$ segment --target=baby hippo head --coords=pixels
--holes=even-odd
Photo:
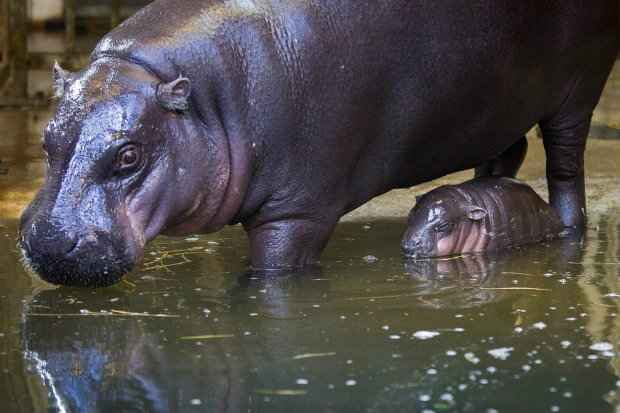
[[[401,243],[402,249],[406,256],[414,258],[435,257],[483,251],[487,240],[484,224],[485,218],[488,214],[486,210],[471,203],[454,194],[447,188],[439,188],[423,196],[418,198],[415,207],[411,210],[408,221],[408,226]]]

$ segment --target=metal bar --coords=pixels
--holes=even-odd
[[[5,0],[0,0],[0,66],[7,64],[8,35],[8,4]]]
[[[28,58],[27,35],[27,3],[22,0],[8,0],[8,13],[7,17],[8,23],[8,27],[7,36],[8,36],[6,56],[10,67],[9,83],[5,89],[5,94],[15,97],[25,98],[27,96],[28,84]]]
[[[65,0],[65,17],[66,43],[67,47],[66,51],[67,57],[74,53],[75,49],[76,37],[76,0]]]
[[[121,12],[120,14],[121,6],[121,0],[112,0],[111,3],[111,28],[113,28],[119,25],[121,21]]]
[[[2,90],[2,85],[3,85],[8,81],[10,74],[10,66],[7,64],[2,64],[4,65],[0,65],[0,90]]]

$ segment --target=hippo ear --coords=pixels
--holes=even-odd
[[[465,207],[466,216],[471,220],[475,221],[479,221],[485,218],[488,214],[488,212],[483,208],[477,206],[471,205],[469,205]]]
[[[70,78],[70,73],[62,68],[56,60],[53,67],[53,87],[54,97],[60,99],[64,94],[65,88],[68,82],[69,76]]]
[[[168,110],[178,112],[186,112],[189,108],[189,98],[191,91],[191,83],[189,79],[179,75],[177,79],[169,83],[162,83],[157,86],[157,99],[162,106]]]

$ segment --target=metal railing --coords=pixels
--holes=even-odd
[[[19,100],[27,98],[27,87],[28,83],[27,74],[27,58],[27,26],[28,22],[27,11],[27,4],[22,0],[0,0],[3,12],[0,16],[3,21],[0,26],[4,28],[2,37],[3,41],[0,45],[2,56],[2,61],[0,64],[0,94],[11,100]]]
[[[50,61],[57,59],[67,66],[72,67],[79,54],[76,47],[78,8],[81,2],[77,0],[64,0],[64,34],[66,46],[63,54],[41,53],[33,53],[28,51],[28,32],[30,23],[28,15],[27,0],[0,0],[0,106],[28,106],[46,104],[46,99],[28,97],[28,71],[34,67],[51,67]],[[127,0],[107,0],[107,5],[109,12],[109,24],[111,28],[117,26],[122,21],[121,8]]]

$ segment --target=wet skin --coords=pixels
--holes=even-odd
[[[407,229],[401,243],[404,253],[411,257],[432,257],[503,250],[515,247],[560,237],[564,231],[564,227],[557,212],[547,204],[525,183],[507,177],[482,177],[457,185],[450,185],[439,187],[422,196],[410,213]]]
[[[145,244],[161,233],[176,235],[216,231],[226,224],[242,223],[250,238],[254,268],[278,270],[315,263],[341,215],[393,188],[409,187],[455,171],[487,165],[488,174],[514,168],[514,148],[533,125],[540,124],[545,143],[550,201],[565,225],[582,229],[585,223],[583,155],[590,119],[618,50],[618,1],[596,0],[587,4],[573,0],[548,5],[532,0],[518,3],[486,0],[473,6],[465,0],[439,7],[434,1],[257,1],[157,0],[103,38],[93,53],[89,68],[74,74],[55,68],[59,107],[43,136],[50,163],[46,182],[22,218],[20,239],[26,263],[45,280],[59,284],[97,286],[113,284],[140,261]]]

